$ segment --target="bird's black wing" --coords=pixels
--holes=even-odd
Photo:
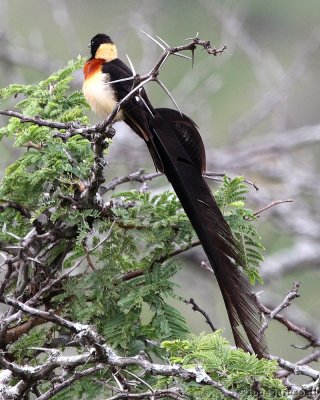
[[[123,104],[122,109],[124,116],[124,122],[128,124],[146,143],[157,170],[163,171],[163,166],[155,147],[153,143],[153,137],[149,127],[146,114],[151,112],[153,114],[155,112],[146,95],[144,88],[140,88],[130,99]],[[102,72],[107,74],[118,102],[130,93],[135,88],[135,82],[133,79],[124,81],[124,78],[132,77],[133,74],[130,68],[119,59],[117,58],[109,62],[103,64]],[[113,81],[117,81],[122,80],[119,82],[112,83]],[[143,97],[144,101],[140,98]]]
[[[134,76],[131,69],[119,59],[117,58],[109,62],[103,63],[102,72],[106,74],[110,80],[109,84],[111,85],[118,102],[121,100],[134,89],[135,85],[134,79],[130,80],[123,80],[123,79]],[[145,113],[145,106],[139,96],[138,92],[128,99],[122,109],[124,112],[124,121],[140,136],[147,142],[151,139],[149,128]],[[121,80],[120,82],[111,83],[117,81]]]
[[[188,154],[196,168],[203,172],[206,170],[206,157],[204,145],[200,134],[194,121],[187,116],[172,109],[168,108],[156,108],[157,113],[168,123],[173,130],[179,141],[183,146],[185,150]]]

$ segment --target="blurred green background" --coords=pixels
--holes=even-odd
[[[226,43],[228,49],[222,56],[213,57],[198,49],[193,69],[190,62],[176,57],[171,57],[161,70],[160,78],[170,90],[183,112],[195,120],[203,136],[207,151],[208,170],[231,175],[241,175],[257,184],[260,190],[256,191],[249,185],[249,204],[256,211],[276,200],[293,199],[293,203],[280,204],[261,213],[258,224],[266,249],[266,259],[262,269],[266,284],[260,297],[268,304],[275,306],[281,301],[296,279],[301,281],[301,298],[287,311],[290,317],[319,336],[320,299],[318,294],[320,245],[319,178],[320,131],[319,116],[320,92],[319,80],[320,60],[320,1],[305,2],[294,0],[271,1],[245,0],[240,1],[196,0],[93,1],[73,0],[0,0],[0,87],[13,83],[36,83],[78,55],[88,56],[88,44],[92,36],[99,32],[108,33],[118,45],[119,55],[124,61],[128,53],[138,73],[147,73],[161,55],[161,49],[140,32],[142,30],[160,37],[173,46],[184,44],[186,39],[199,34],[199,39],[210,40],[217,48]],[[226,335],[231,339],[221,298],[211,273],[199,266],[206,257],[197,249],[180,262],[186,264],[177,278],[181,294],[187,298],[193,297],[197,303],[208,311],[217,326],[226,326]],[[120,124],[109,157],[106,179],[132,172],[137,168],[144,168],[152,173],[153,167],[144,143]],[[303,351],[290,348],[290,344],[303,344],[274,322],[268,332],[272,353],[297,359],[304,357]],[[12,141],[6,140],[1,143],[0,174],[19,153],[21,149],[12,149]],[[146,88],[156,106],[173,106],[166,94],[154,82]],[[196,332],[209,329],[201,317],[186,306],[182,309]],[[165,178],[149,183],[152,190],[167,185]],[[75,74],[74,88],[80,89],[82,84],[82,72]],[[0,108],[12,108],[12,104],[4,103]],[[92,123],[98,120],[88,111]],[[7,119],[1,118],[2,126]]]

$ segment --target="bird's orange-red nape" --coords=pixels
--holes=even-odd
[[[105,61],[102,59],[98,59],[94,58],[86,62],[83,69],[85,79],[89,79],[90,77],[96,73],[101,71],[102,65],[103,65]]]

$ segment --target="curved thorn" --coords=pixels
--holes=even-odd
[[[155,118],[153,113],[152,111],[142,96],[139,94],[139,96],[140,100],[141,100],[148,111],[153,118]]]
[[[186,40],[193,40],[198,39],[199,32],[197,32],[195,37],[189,38],[184,39]]]
[[[164,58],[160,64],[158,68],[158,69],[161,68],[161,67],[165,62],[170,55],[170,54],[171,53],[167,52]]]
[[[133,95],[132,94],[139,90],[141,88],[147,83],[155,79],[153,77],[149,77],[131,90],[125,97],[123,97],[119,103],[120,106],[129,98]]]
[[[157,35],[155,36],[168,48],[166,49],[170,49],[170,45]],[[191,58],[181,53],[173,53],[173,55],[179,56],[183,58],[190,59],[191,59]]]
[[[161,38],[157,35],[154,35],[168,48],[172,47]]]
[[[158,41],[150,35],[144,31],[142,30],[140,30],[140,31],[153,41],[161,48],[164,50],[166,50],[166,48]]]
[[[157,78],[156,81],[162,88],[170,98],[171,100],[174,104],[181,115],[182,115],[182,113],[178,105],[169,91],[163,83]]]
[[[132,62],[127,53],[126,56],[130,65],[130,67],[134,76],[136,75],[136,72]]]
[[[133,77],[129,77],[117,80],[106,82],[108,84],[116,83],[125,81],[134,80],[135,78],[135,76],[131,76]]]
[[[173,55],[177,56],[191,60],[191,57],[188,56],[181,53],[173,53]]]

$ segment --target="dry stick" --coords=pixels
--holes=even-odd
[[[295,282],[293,287],[288,293],[283,302],[278,305],[268,316],[262,326],[259,332],[261,336],[265,331],[269,325],[271,321],[275,318],[275,316],[285,308],[289,306],[290,306],[292,300],[300,296],[298,292],[299,290],[299,282]]]
[[[84,329],[84,325],[80,324],[76,324],[69,321],[59,316],[52,311],[47,312],[47,311],[37,309],[30,306],[20,301],[7,297],[2,297],[1,301],[13,307],[17,308],[26,314],[41,318],[48,321],[55,323],[76,333],[80,332]]]
[[[163,175],[163,174],[158,172],[144,175],[144,171],[143,169],[139,169],[139,170],[125,176],[117,178],[114,178],[109,184],[105,185],[104,186],[104,190],[107,191],[114,190],[117,186],[122,184],[124,183],[136,181],[136,182],[143,183],[147,181]]]
[[[76,381],[84,377],[89,376],[106,368],[104,364],[98,364],[95,366],[87,369],[83,371],[76,371],[73,376],[72,376],[61,383],[57,384],[54,384],[54,386],[46,392],[39,397],[38,396],[37,400],[47,400],[51,398],[62,390],[70,386]]]
[[[113,221],[105,237],[96,245],[92,248],[86,250],[86,254],[79,260],[69,269],[60,276],[54,280],[55,281],[50,282],[37,293],[30,299],[25,303],[28,305],[33,305],[36,301],[53,287],[59,283],[69,275],[76,269],[78,268],[83,261],[87,259],[87,256],[97,249],[105,242],[110,239],[111,235],[115,222],[116,221]]]
[[[215,177],[220,177],[222,178],[227,176],[226,173],[218,173],[207,171],[202,175],[205,177],[205,178],[214,180],[221,181],[220,179],[215,179]],[[259,189],[259,187],[253,182],[246,179],[243,179],[243,181],[249,185],[251,185],[257,192]]]
[[[110,400],[129,400],[131,399],[136,400],[145,399],[149,399],[153,400],[163,398],[168,398],[177,399],[175,400],[185,399],[186,397],[179,388],[173,388],[169,389],[160,389],[152,391],[139,393],[127,393],[129,392],[121,393],[117,394],[107,399]]]
[[[87,254],[82,258],[75,263],[73,267],[69,269],[64,273],[60,276],[51,282],[50,282],[25,303],[20,303],[27,307],[34,305],[44,294],[59,283],[64,279],[77,268],[79,267],[82,262],[86,259],[88,255],[94,251],[106,241],[110,238],[113,227],[115,222],[113,222],[107,234],[97,245],[92,248],[87,250]],[[46,317],[47,314],[42,315],[38,314],[32,314],[36,318],[31,319],[29,323],[23,323],[20,330],[20,326],[14,328],[10,330],[7,333],[6,337],[8,340],[13,337],[18,335],[19,337],[19,332],[25,333],[33,327],[44,323],[49,320]],[[4,326],[8,325],[16,320],[21,318],[21,310],[26,312],[27,308],[24,310],[20,307],[20,312],[15,313],[15,314],[3,319]],[[20,302],[14,304],[15,299],[9,299],[4,297],[3,303],[4,302],[13,306],[16,307]],[[55,315],[50,312],[49,315]],[[50,321],[54,322],[51,318]],[[1,298],[3,294],[2,292]]]
[[[124,176],[118,178],[114,178],[110,183],[104,186],[105,191],[113,190],[119,185],[129,182],[135,181],[141,183],[151,180],[158,177],[163,176],[163,173],[157,172],[144,175],[144,169],[140,169],[136,171]],[[227,175],[224,173],[218,173],[207,171],[203,173],[204,177],[210,180],[216,180],[221,182],[221,178]],[[254,182],[244,179],[244,182],[254,187],[255,190],[259,190],[258,186]],[[284,201],[277,201],[280,202],[288,202],[292,200],[286,200]]]
[[[79,134],[84,135],[90,132],[90,129],[86,130],[82,128],[79,128],[78,124],[74,122],[65,123],[48,120],[42,118],[37,116],[31,117],[18,112],[7,110],[0,110],[0,114],[5,116],[14,117],[20,119],[20,122],[25,123],[32,123],[39,126],[48,127],[54,129],[63,130],[67,130],[75,134]]]
[[[310,342],[310,346],[315,347],[319,347],[320,345],[320,339],[315,337],[309,332],[304,328],[301,328],[295,324],[287,318],[280,314],[275,314],[273,317],[274,320],[276,320],[285,326],[288,330],[296,333],[297,335],[302,337]],[[257,305],[262,312],[263,314],[270,315],[273,311],[262,303],[257,295],[254,295],[255,300],[257,304]]]
[[[266,206],[259,210],[254,213],[254,216],[257,216],[263,212],[279,204],[288,203],[294,202],[293,201],[292,199],[288,199],[286,200],[277,200],[272,202]]]
[[[153,363],[140,356],[130,357],[121,357],[116,354],[113,349],[103,343],[101,338],[89,326],[67,320],[52,313],[40,310],[30,307],[19,301],[5,297],[5,302],[13,306],[30,315],[39,316],[66,328],[71,331],[82,335],[94,349],[89,352],[73,356],[56,356],[50,359],[43,364],[31,369],[29,367],[21,366],[13,362],[8,362],[0,353],[0,364],[3,368],[8,369],[13,372],[23,381],[34,383],[38,380],[42,380],[47,372],[50,372],[57,368],[61,368],[67,367],[72,369],[80,365],[84,365],[90,362],[104,362],[112,366],[122,368],[133,366],[139,367],[154,375],[161,376],[174,376],[187,381],[195,381],[202,384],[211,386],[233,399],[240,399],[240,395],[233,391],[228,390],[220,383],[215,381],[199,366],[192,368],[182,368],[178,365],[164,365]]]
[[[193,298],[190,298],[190,300],[184,299],[183,301],[187,304],[188,304],[192,305],[192,309],[201,313],[204,317],[206,322],[210,327],[213,333],[214,332],[217,330],[217,329],[212,322],[207,312],[205,311],[196,304]]]
[[[292,363],[279,357],[271,355],[267,357],[272,360],[276,360],[279,365],[283,368],[292,373],[296,375],[303,375],[309,377],[314,380],[316,380],[319,376],[319,371],[316,370],[306,365],[300,365],[297,363]]]
[[[320,350],[318,350],[301,359],[295,363],[296,365],[301,366],[306,365],[319,360],[320,358]],[[292,372],[291,370],[285,369],[283,370],[281,370],[276,374],[279,379],[285,378],[289,376]]]

